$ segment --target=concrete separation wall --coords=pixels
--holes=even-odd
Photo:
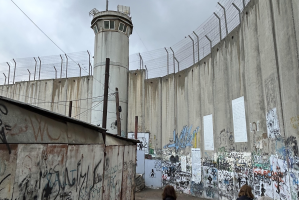
[[[213,199],[236,199],[240,187],[246,183],[252,186],[256,197],[264,195],[277,199],[297,199],[298,190],[299,168],[297,159],[298,155],[299,94],[298,41],[299,37],[298,2],[292,1],[252,0],[243,12],[241,24],[224,39],[212,49],[212,53],[198,63],[183,71],[160,78],[145,80],[145,70],[130,71],[129,80],[128,132],[134,132],[134,117],[139,116],[139,123],[138,132],[150,132],[149,152],[152,156],[145,156],[162,160],[162,185],[172,184],[179,191],[201,197]],[[192,180],[192,171],[193,165],[191,148],[197,148],[201,150],[201,181]]]
[[[64,79],[54,79],[35,81],[18,82],[13,85],[0,85],[0,95],[6,97],[23,102],[61,114],[69,116],[70,101],[72,101],[72,112],[71,117],[87,122],[91,123],[91,114],[92,92],[92,83],[93,79],[92,76],[87,76],[83,77],[79,77]]]

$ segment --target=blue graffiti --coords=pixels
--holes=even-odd
[[[173,131],[173,133],[174,143],[168,144],[163,147],[164,148],[175,148],[176,151],[180,149],[181,148],[183,149],[189,146],[193,146],[192,142],[195,136],[198,132],[199,131],[199,127],[197,127],[191,134],[192,127],[191,125],[188,129],[188,126],[184,126],[182,131],[181,131],[180,135],[176,133],[176,130]]]

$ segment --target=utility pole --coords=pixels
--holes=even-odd
[[[121,127],[120,112],[119,99],[119,95],[118,88],[116,88],[116,109],[117,125],[117,135],[121,136]]]
[[[108,96],[108,92],[109,76],[110,59],[111,58],[106,58],[105,75],[104,92],[104,96],[103,111],[102,128],[106,129],[107,121],[107,112]],[[104,135],[104,144],[106,141],[106,135]]]

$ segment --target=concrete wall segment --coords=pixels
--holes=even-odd
[[[299,112],[298,105],[298,100],[299,96],[298,88],[293,86],[298,85],[299,76],[298,78],[298,67],[297,46],[297,42],[295,29],[294,25],[293,12],[296,8],[296,1],[286,1],[285,3],[279,2],[272,2],[273,8],[275,38],[277,46],[277,62],[280,74],[279,78],[281,86],[281,93],[283,113],[285,128],[285,134],[286,138],[297,135],[298,130],[292,126],[298,120],[294,120]]]

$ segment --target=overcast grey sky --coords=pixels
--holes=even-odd
[[[125,5],[131,7],[131,14],[134,27],[134,31],[130,38],[130,54],[148,51],[164,47],[168,47],[173,45],[181,40],[202,24],[216,9],[217,0],[109,0],[109,10],[116,10],[118,5]],[[89,15],[89,11],[96,7],[100,11],[105,10],[106,0],[55,0],[13,0],[17,5],[61,48],[67,53],[89,50],[93,56],[94,34],[90,26],[91,17]],[[24,14],[9,0],[0,0],[0,63],[8,61],[14,58],[18,58],[53,55],[57,55],[62,53],[48,38],[44,36]]]

